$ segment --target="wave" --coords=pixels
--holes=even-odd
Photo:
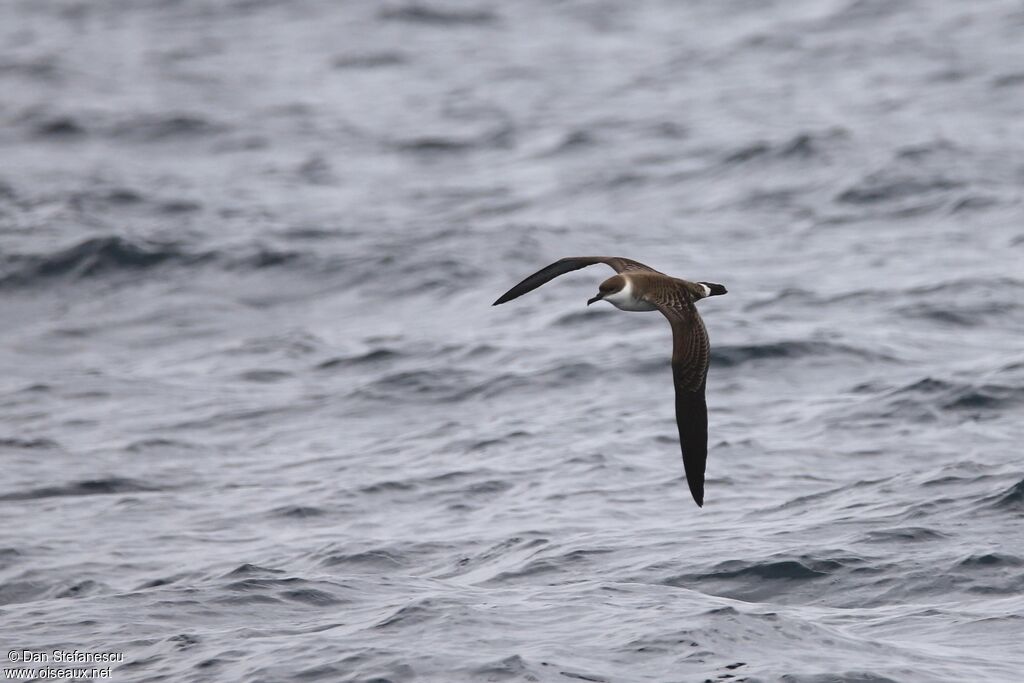
[[[837,198],[837,202],[860,205],[887,202],[944,192],[964,187],[965,183],[940,176],[930,177],[898,176],[883,173],[867,175],[859,182],[840,193]]]
[[[318,364],[316,368],[321,369],[346,368],[357,366],[372,365],[395,361],[405,355],[392,349],[382,347],[373,349],[357,355],[331,358]]]
[[[906,288],[901,292],[911,295],[961,293],[975,293],[986,294],[995,291],[1024,290],[1024,280],[1007,276],[997,276],[993,277],[974,277],[950,279],[933,284]]]
[[[230,128],[222,123],[212,121],[201,115],[190,113],[169,113],[159,112],[138,114],[114,124],[108,131],[111,136],[136,141],[153,141],[178,140],[206,136],[224,132]]]
[[[0,583],[0,606],[22,603],[32,602],[46,596],[48,592],[48,587],[40,582],[35,581],[11,580]]]
[[[766,343],[739,345],[712,345],[711,364],[723,367],[734,367],[762,360],[777,359],[794,359],[814,357],[846,357],[872,361],[895,360],[890,356],[849,345],[820,341],[790,340]]]
[[[593,131],[582,129],[572,129],[563,133],[560,137],[551,147],[540,153],[540,156],[549,157],[557,156],[595,147],[599,145],[600,141]]]
[[[390,296],[446,293],[473,287],[486,275],[486,271],[470,259],[457,258],[445,253],[426,253],[421,249],[404,244],[381,245],[379,251],[386,255],[375,258],[347,259],[340,263],[328,262],[322,267],[334,270],[342,269],[348,273],[348,280],[354,284],[375,283],[374,293]]]
[[[0,570],[4,570],[13,565],[23,557],[23,553],[15,548],[11,547],[0,547]]]
[[[944,411],[982,412],[999,410],[1024,403],[1024,387],[972,382],[947,380],[926,377],[891,391],[886,402],[890,408],[904,408],[908,409],[926,407]]]
[[[913,3],[907,1],[879,0],[852,0],[829,14],[821,22],[822,27],[845,29],[864,23],[874,23],[891,18],[893,15],[904,12],[913,7]]]
[[[867,531],[863,538],[864,542],[875,543],[893,543],[920,542],[947,539],[948,535],[933,529],[925,527],[906,526]]]
[[[1024,72],[1015,71],[1006,73],[993,78],[991,82],[992,87],[997,89],[999,88],[1014,87],[1024,85]]]
[[[751,602],[774,601],[789,595],[809,596],[830,593],[835,584],[851,574],[864,575],[881,574],[884,569],[861,557],[846,555],[827,557],[777,555],[755,560],[731,560],[716,564],[709,570],[668,576],[655,581],[661,584],[697,590],[707,594]]]
[[[47,117],[36,122],[33,126],[33,131],[36,136],[47,138],[67,138],[80,136],[85,134],[85,128],[74,118],[68,115],[58,115],[51,117]]]
[[[843,671],[818,674],[784,674],[778,679],[784,683],[900,683],[896,679],[866,671]]]
[[[1024,559],[1011,555],[999,553],[986,553],[972,555],[959,562],[957,566],[962,568],[1009,567],[1018,567],[1024,564]]]
[[[133,188],[122,186],[103,187],[71,193],[67,200],[69,205],[77,211],[93,214],[102,213],[115,209],[130,209],[143,207],[158,215],[171,216],[195,212],[203,208],[201,203],[188,198],[180,197],[164,198],[148,196]]]
[[[337,55],[332,62],[332,66],[336,69],[372,69],[403,65],[409,61],[408,55],[398,52],[383,51],[354,54]]]
[[[993,419],[1024,404],[1024,386],[1010,386],[964,380],[940,379],[926,377],[894,388],[876,384],[860,385],[851,392],[864,396],[858,403],[827,412],[826,420],[838,424],[878,424],[900,421],[908,423],[933,423],[951,419],[955,421]]]
[[[281,574],[284,570],[264,567],[250,563],[244,563],[222,576],[227,577],[241,577],[256,576],[266,574]]]
[[[188,256],[173,244],[138,243],[116,236],[91,238],[67,248],[49,254],[31,255],[9,255],[4,258],[2,264],[3,271],[0,275],[0,286],[24,286],[43,280],[69,275],[80,278],[86,278],[121,270],[142,270],[174,261],[198,260],[197,256]]]
[[[326,580],[309,580],[294,576],[285,576],[282,570],[267,568],[247,563],[218,578],[217,582],[221,591],[228,591],[229,594],[214,598],[216,602],[235,604],[299,603],[312,606],[329,606],[350,602],[346,595],[348,587]]]
[[[87,135],[131,142],[149,142],[180,141],[217,135],[229,131],[231,127],[221,122],[217,122],[199,114],[180,112],[142,112],[115,119],[106,118],[103,114],[87,111],[73,113],[52,111],[47,108],[36,108],[28,111],[21,118],[21,123],[35,136],[56,141],[73,140]]]
[[[438,578],[457,579],[462,583],[477,585],[496,585],[512,583],[529,582],[538,576],[559,575],[569,579],[583,575],[591,575],[601,567],[601,557],[614,552],[611,547],[569,547],[553,545],[548,537],[539,532],[533,531],[507,538],[474,554],[463,555],[448,569],[438,574]],[[556,583],[555,578],[545,578],[546,583]]]
[[[392,494],[404,494],[405,499],[410,500],[414,497],[407,492],[428,490],[430,496],[440,501],[449,500],[459,505],[470,503],[475,499],[484,498],[488,500],[514,487],[513,481],[496,477],[492,471],[485,469],[471,471],[455,471],[429,477],[410,477],[398,480],[384,480],[358,487],[358,494],[388,496]],[[469,444],[467,450],[474,450],[475,444]],[[504,442],[502,438],[494,442]]]
[[[115,234],[89,238],[75,244],[49,253],[29,254],[8,254],[0,258],[0,288],[23,288],[42,285],[65,278],[80,280],[110,276],[120,273],[138,273],[171,266],[186,267],[215,264],[226,270],[255,270],[293,265],[313,261],[313,269],[330,270],[334,265],[324,261],[317,263],[313,254],[270,248],[256,244],[230,251],[190,251],[178,243],[126,238]]]
[[[837,195],[835,199],[838,203],[868,208],[875,205],[899,205],[912,213],[916,210],[927,210],[940,205],[946,198],[952,198],[952,191],[967,188],[969,184],[966,180],[950,175],[950,169],[960,168],[957,162],[970,151],[959,148],[944,140],[938,139],[918,145],[906,146],[897,150],[885,165],[864,175]],[[919,203],[921,199],[931,200],[923,205]],[[916,205],[907,203],[917,201]]]
[[[825,158],[830,148],[849,137],[849,133],[843,128],[835,128],[821,132],[802,132],[784,141],[773,143],[762,141],[753,142],[728,153],[723,160],[726,164],[733,165],[742,164],[757,160],[777,160],[798,159],[804,161],[815,158]]]
[[[0,58],[0,75],[12,75],[35,81],[48,82],[56,82],[64,79],[65,73],[55,55],[48,55],[27,59],[13,59],[6,57]]]
[[[577,311],[561,315],[553,320],[551,325],[555,327],[573,327],[585,325],[599,324],[615,314],[611,311],[607,310],[598,310],[591,308],[581,311]]]
[[[391,21],[400,21],[418,24],[442,26],[478,25],[487,25],[496,23],[499,18],[497,14],[490,10],[484,9],[458,9],[432,6],[419,3],[412,3],[382,10],[377,14],[381,19]]]
[[[514,680],[535,681],[542,680],[543,673],[541,667],[529,665],[520,655],[513,655],[497,661],[486,663],[475,667],[468,672],[471,676],[470,680],[492,681],[505,680]]]
[[[686,576],[688,580],[698,581],[728,579],[798,580],[804,580],[822,578],[844,566],[843,562],[832,560],[816,560],[804,557],[798,560],[792,559],[756,562],[730,561],[719,564],[710,572]]]
[[[328,512],[322,508],[313,506],[290,505],[275,508],[269,512],[270,516],[292,519],[304,519],[323,516]]]
[[[404,628],[420,624],[429,620],[440,619],[446,615],[450,614],[450,606],[447,601],[430,598],[422,598],[413,601],[399,608],[386,617],[377,622],[374,626],[375,629],[387,629],[395,627]]]
[[[786,288],[764,299],[748,303],[744,310],[753,311],[768,308],[780,308],[788,311],[798,308],[830,307],[839,304],[873,304],[884,305],[900,316],[928,318],[941,322],[951,322],[958,325],[978,323],[984,318],[1004,315],[1020,309],[1019,299],[1024,292],[1024,280],[1007,276],[991,276],[948,279],[931,284],[899,288],[864,288],[825,296],[802,288]]]
[[[378,401],[455,403],[494,390],[501,382],[501,377],[496,380],[479,373],[452,368],[433,370],[414,370],[388,374],[356,390],[354,394],[359,397]]]
[[[967,194],[955,202],[950,209],[950,213],[962,213],[970,211],[980,211],[991,208],[1000,204],[1000,200],[994,196],[979,194]]]
[[[1024,512],[1024,477],[1012,486],[996,495],[988,498],[987,501],[991,507],[1001,510],[1020,513]]]
[[[1024,387],[1013,387],[994,384],[983,384],[979,386],[971,386],[955,390],[948,400],[943,403],[942,407],[947,410],[978,411],[998,410],[1004,408],[1024,404]]]
[[[439,134],[423,135],[393,140],[388,144],[398,152],[420,153],[426,154],[457,153],[508,147],[514,138],[514,129],[509,125],[503,125],[496,128],[475,134],[456,135],[452,134]]]
[[[166,489],[140,481],[126,478],[111,477],[103,479],[84,480],[59,486],[50,486],[0,495],[0,501],[19,501],[58,497],[68,497],[130,493],[155,492]]]
[[[5,448],[24,449],[28,450],[33,449],[54,449],[59,448],[59,443],[51,439],[43,438],[26,439],[20,438],[0,438],[0,448]]]
[[[556,552],[549,552],[546,556],[533,558],[516,567],[497,572],[482,582],[488,584],[498,584],[510,582],[529,581],[536,577],[551,574],[565,574],[567,579],[581,575],[592,575],[601,563],[596,557],[614,552],[612,548],[586,548]],[[554,579],[548,578],[544,581],[551,584]],[[539,538],[537,544],[541,543]]]
[[[105,593],[112,591],[109,585],[93,580],[88,579],[67,584],[63,583],[51,584],[38,580],[23,581],[19,580],[8,581],[0,584],[0,605],[6,605],[33,602],[40,600],[80,598]]]
[[[933,304],[919,303],[901,307],[895,310],[907,317],[919,319],[942,325],[970,328],[983,324],[990,320],[1003,318],[1023,309],[1021,304],[1015,301],[994,302],[990,301],[984,303],[972,302],[959,303],[949,302]]]
[[[407,565],[408,561],[404,553],[385,549],[376,549],[362,552],[336,552],[326,555],[321,561],[321,565],[327,567],[343,566],[350,571],[357,569],[368,571],[381,571],[399,568]]]
[[[515,390],[528,390],[531,394],[544,388],[563,388],[587,381],[602,374],[597,366],[584,362],[565,362],[532,372],[520,374],[474,370],[448,365],[442,368],[423,370],[404,370],[387,374],[356,389],[352,395],[374,401],[454,403],[477,397],[491,397]]]
[[[249,382],[261,384],[268,384],[283,381],[294,376],[292,372],[280,370],[263,368],[239,372],[234,376],[239,380],[245,382]]]

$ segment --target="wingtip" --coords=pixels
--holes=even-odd
[[[691,487],[690,490],[692,497],[694,501],[698,507],[702,508],[704,503],[704,496],[703,483],[698,487]]]
[[[519,296],[518,294],[514,295],[511,291],[505,293],[495,300],[492,306],[500,305],[511,301]]]

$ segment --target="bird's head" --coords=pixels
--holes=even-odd
[[[626,286],[626,280],[620,275],[615,275],[602,282],[599,286],[599,291],[596,296],[588,300],[587,304],[588,306],[593,303],[604,299],[621,291]]]
[[[697,284],[703,285],[705,289],[705,297],[723,295],[727,293],[727,289],[723,285],[715,283],[701,281]]]

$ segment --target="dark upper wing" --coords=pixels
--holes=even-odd
[[[560,275],[592,265],[602,263],[609,265],[618,273],[626,271],[643,271],[658,272],[645,265],[633,260],[620,257],[566,257],[531,275],[512,288],[495,301],[493,305],[498,305],[516,298],[533,290]]]
[[[676,417],[685,472],[689,488],[697,506],[703,506],[705,470],[707,454],[707,410],[705,396],[705,388],[710,355],[710,344],[704,324],[694,305],[690,294],[683,288],[667,288],[652,295],[652,301],[670,322],[673,333],[673,348],[672,365],[676,399]]]

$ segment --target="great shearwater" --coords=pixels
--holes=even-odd
[[[531,275],[497,299],[493,305],[503,304],[533,290],[560,275],[598,263],[610,265],[618,273],[600,284],[598,294],[587,301],[587,305],[603,300],[625,311],[660,311],[669,321],[673,334],[672,366],[676,400],[676,418],[686,477],[691,494],[698,506],[703,506],[705,470],[707,453],[707,410],[705,392],[710,353],[709,339],[703,322],[695,306],[695,302],[703,298],[728,293],[724,285],[708,282],[691,282],[666,275],[636,261],[620,257],[568,257],[560,260]]]

